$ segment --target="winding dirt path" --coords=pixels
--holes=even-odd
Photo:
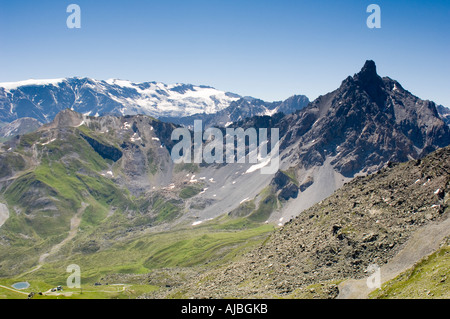
[[[39,258],[39,263],[36,267],[25,273],[23,275],[31,273],[41,268],[44,263],[46,258],[57,253],[65,244],[73,239],[76,235],[81,221],[81,217],[85,210],[89,205],[83,202],[75,215],[71,218],[70,223],[70,228],[68,236],[64,240],[57,244],[52,247],[49,252],[42,254]]]
[[[418,229],[403,246],[401,250],[386,264],[380,268],[381,274],[381,284],[393,279],[408,269],[414,266],[415,263],[438,250],[440,245],[445,237],[450,236],[450,214],[447,213],[446,219],[439,222],[433,222]],[[366,282],[367,278],[357,280],[351,279],[342,282],[339,286],[339,294],[337,299],[367,299],[369,294],[375,289],[369,289]]]

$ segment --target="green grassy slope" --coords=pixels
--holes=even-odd
[[[450,246],[446,245],[436,252],[420,261],[412,268],[406,271],[390,281],[384,284],[381,288],[370,295],[370,298],[391,299],[395,298],[402,299],[407,299],[416,298],[425,299],[433,298],[446,299],[450,298]]]
[[[242,216],[226,217],[207,221],[199,225],[182,224],[167,232],[164,223],[173,221],[185,211],[185,201],[193,197],[202,190],[202,186],[186,186],[178,192],[178,196],[167,197],[162,191],[133,196],[118,180],[124,177],[120,160],[115,162],[97,150],[96,146],[106,151],[119,151],[123,144],[111,129],[108,134],[99,134],[93,125],[75,127],[59,127],[33,133],[22,136],[13,150],[1,153],[2,178],[10,178],[7,182],[0,183],[0,198],[9,208],[10,216],[0,230],[0,284],[8,287],[16,281],[28,281],[33,284],[30,289],[42,291],[58,285],[64,285],[68,275],[65,270],[69,264],[78,264],[82,270],[82,283],[87,286],[83,297],[73,290],[71,295],[49,296],[45,297],[102,298],[118,298],[130,295],[115,291],[106,292],[99,290],[89,295],[86,290],[104,276],[113,274],[126,275],[143,274],[164,269],[200,269],[217,266],[232,260],[264,240],[273,230],[273,226],[259,224],[276,203],[269,202],[259,206],[261,211],[250,219]],[[6,288],[0,288],[0,298],[22,298],[25,294]],[[139,285],[133,284],[134,296],[160,288],[153,285]],[[198,166],[177,166],[175,171],[195,171]],[[112,179],[107,171],[112,171],[116,179]],[[152,226],[161,226],[156,232]]]

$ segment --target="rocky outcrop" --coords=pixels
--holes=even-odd
[[[299,188],[298,187],[291,179],[288,175],[281,171],[278,171],[275,175],[271,182],[271,184],[274,188],[276,193],[277,191],[278,193],[278,199],[281,200],[288,200],[292,198],[297,198],[299,192]]]

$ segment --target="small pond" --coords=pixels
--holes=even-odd
[[[14,284],[11,286],[15,289],[19,289],[17,290],[24,289],[25,289],[29,287],[31,285],[27,282],[19,282]]]

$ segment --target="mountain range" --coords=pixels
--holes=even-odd
[[[0,148],[0,247],[0,277],[24,274],[43,280],[61,281],[65,274],[58,272],[61,262],[77,263],[85,268],[91,281],[114,274],[154,273],[162,287],[167,284],[161,278],[197,275],[208,267],[219,266],[236,258],[274,234],[273,228],[322,214],[323,206],[313,206],[333,196],[340,199],[326,205],[327,215],[333,216],[332,234],[338,237],[349,222],[339,215],[346,205],[359,205],[367,198],[353,201],[358,190],[368,196],[375,191],[368,192],[356,181],[353,189],[336,193],[344,185],[363,176],[373,176],[399,162],[419,163],[430,154],[450,145],[450,129],[443,119],[444,109],[432,102],[416,97],[391,78],[378,76],[375,62],[368,60],[358,73],[343,80],[339,88],[310,102],[303,96],[294,96],[283,102],[269,102],[219,91],[209,87],[184,85],[169,86],[153,82],[136,84],[118,80],[102,81],[74,78],[0,85],[0,113],[5,139]],[[169,154],[175,142],[171,140],[171,132],[180,125],[191,127],[193,119],[203,119],[205,127],[279,128],[280,168],[272,175],[260,174],[261,163],[217,164],[173,163]],[[332,267],[354,253],[356,262],[366,254],[360,243],[368,238],[345,234],[353,240],[344,242],[356,249],[346,249],[341,257],[327,253],[340,247],[319,245],[311,251]],[[313,283],[312,276],[324,269],[304,269],[306,279],[297,285],[268,286],[271,293],[282,294]],[[405,185],[389,179],[376,184],[394,189],[385,198],[391,203]],[[368,258],[334,277],[361,275]],[[419,179],[422,184],[439,179],[424,167]],[[435,184],[439,198],[447,198],[445,184]],[[194,291],[192,295],[204,297],[217,293],[213,290]],[[297,250],[280,240],[280,245],[297,255]],[[399,238],[395,236],[381,243],[388,245]],[[19,131],[21,121],[29,130]],[[382,255],[380,261],[385,261],[393,255]],[[294,235],[281,232],[276,238]],[[364,227],[370,232],[366,222],[354,227]],[[264,276],[269,270],[258,266]],[[269,246],[276,250],[278,240]],[[349,199],[345,192],[356,194]],[[438,156],[433,165],[439,167]],[[377,239],[383,230],[377,229]],[[325,233],[323,229],[314,236]],[[254,266],[245,265],[245,270]]]
[[[25,117],[33,118],[42,123],[47,123],[53,120],[57,113],[68,108],[86,115],[97,116],[110,114],[115,115],[128,115],[143,114],[158,118],[162,118],[166,121],[187,124],[194,121],[190,118],[195,115],[197,119],[203,119],[207,122],[219,125],[257,115],[273,114],[277,112],[289,113],[305,107],[309,101],[305,96],[295,96],[283,102],[267,102],[249,97],[242,97],[236,94],[222,91],[204,85],[179,84],[169,85],[158,82],[152,82],[134,83],[129,81],[113,79],[104,81],[87,78],[64,78],[66,79],[32,80],[16,82],[0,83],[0,122],[10,123],[15,120]]]

